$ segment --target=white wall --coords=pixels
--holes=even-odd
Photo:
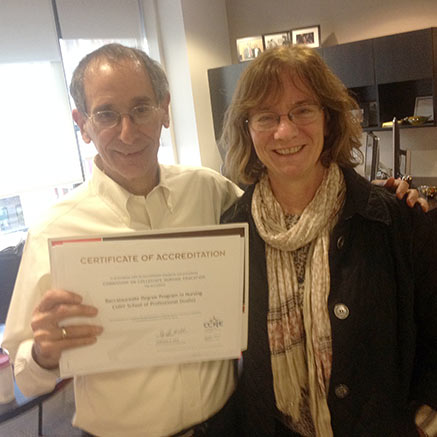
[[[182,0],[183,14],[192,88],[194,101],[200,155],[202,165],[219,170],[221,163],[219,152],[215,141],[207,73],[208,69],[230,64],[231,60],[225,1],[221,0],[206,1],[202,0]]]
[[[160,50],[160,56],[169,80],[172,100],[171,109],[172,130],[179,164],[199,164],[219,170],[221,165],[221,159],[215,142],[208,83],[207,69],[230,64],[231,62],[225,0],[206,1],[202,0],[142,0],[145,7],[146,34],[151,43],[151,54],[154,55],[153,46]],[[155,8],[157,28],[153,33],[153,23],[148,24],[151,19],[146,14]]]
[[[430,27],[437,27],[437,0],[305,0],[278,0],[268,2],[263,0],[226,0],[230,40],[233,62],[237,62],[236,46],[235,42],[236,38],[258,35],[319,24],[321,28],[321,38],[323,46],[339,44]],[[418,129],[401,130],[401,148],[412,151],[412,175],[437,178],[437,128],[422,128]],[[381,140],[381,161],[391,168],[391,132],[376,132]]]

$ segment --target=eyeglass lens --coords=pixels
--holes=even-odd
[[[132,121],[136,124],[145,124],[154,120],[155,117],[158,112],[159,108],[149,105],[138,105],[130,110],[128,113],[121,113],[117,111],[109,110],[99,111],[91,115],[90,117],[95,125],[99,128],[107,128],[114,127],[120,123],[122,116],[128,115]]]
[[[320,112],[320,106],[316,104],[310,104],[306,105],[302,105],[292,109],[286,114],[278,114],[274,112],[264,112],[256,113],[248,119],[250,125],[254,130],[263,131],[275,129],[279,125],[281,116],[286,115],[290,121],[298,125],[303,125],[308,124],[315,120]]]

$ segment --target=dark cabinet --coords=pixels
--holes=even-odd
[[[322,56],[331,69],[342,81],[348,88],[362,87],[375,85],[375,77],[373,57],[373,49],[372,40],[365,40],[356,42],[327,47],[322,49]]]
[[[239,78],[244,69],[248,66],[249,62],[245,62],[238,64],[234,64],[229,66],[216,68],[208,70],[208,77],[210,92],[214,130],[216,141],[220,138],[222,130],[223,120],[225,112],[230,103]],[[219,148],[220,154],[223,160],[226,152]]]
[[[379,114],[381,122],[390,121],[395,117],[399,119],[409,116],[414,115],[416,101],[416,97],[431,97],[435,114],[436,95],[435,90],[437,60],[436,52],[437,42],[437,28],[427,29],[382,37],[373,40],[375,66],[375,77],[378,88]],[[435,121],[429,121],[426,125],[435,125]]]
[[[375,78],[373,44],[373,40],[365,40],[356,42],[327,47],[322,49],[322,55],[325,61],[331,69],[342,81],[350,91],[351,95],[356,99],[363,111],[363,127],[374,126],[379,126],[378,102],[377,88]]]
[[[404,33],[373,39],[375,69],[376,83],[381,84],[428,79],[432,78],[433,74],[433,42],[435,30],[434,28]]]

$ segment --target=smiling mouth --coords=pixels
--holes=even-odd
[[[275,152],[281,155],[289,155],[294,154],[300,151],[304,146],[302,144],[301,146],[297,146],[288,148],[276,149]]]
[[[143,152],[143,150],[140,150],[133,152],[119,151],[118,153],[125,157],[134,156],[138,155]]]

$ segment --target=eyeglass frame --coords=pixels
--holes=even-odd
[[[251,124],[250,116],[245,119],[244,121],[247,127],[251,127],[254,131],[259,132],[268,132],[273,131],[279,127],[282,116],[287,116],[288,120],[298,126],[304,126],[309,124],[316,120],[316,116],[308,120],[304,120],[304,122],[300,121],[296,122],[293,117],[292,111],[303,107],[314,106],[318,108],[318,112],[322,112],[325,108],[319,104],[315,103],[304,104],[298,105],[290,110],[286,113],[279,114],[273,111],[261,111],[257,114],[272,114],[276,116],[276,124],[270,128],[264,129],[260,129],[254,128]]]
[[[160,106],[145,104],[139,104],[130,109],[128,112],[121,112],[113,110],[108,109],[97,111],[93,114],[89,114],[85,112],[86,117],[89,119],[98,130],[111,129],[117,127],[121,123],[123,116],[129,116],[129,120],[137,126],[145,125],[153,120],[153,116],[157,114],[163,108]],[[94,118],[97,114],[106,112],[113,113],[118,115],[116,123],[110,126],[100,126],[95,122]],[[138,123],[132,115],[132,111],[140,107],[147,107],[152,109],[153,115],[150,119],[143,122]]]

